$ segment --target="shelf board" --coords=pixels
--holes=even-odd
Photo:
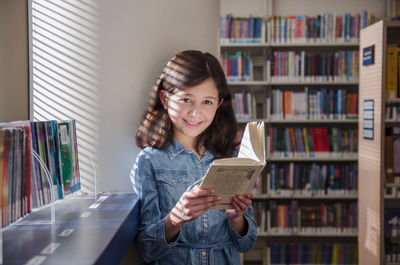
[[[310,200],[308,199],[314,200],[312,199],[319,200],[326,200],[324,199],[331,200],[356,200],[358,199],[358,195],[282,195],[262,194],[254,194],[253,199],[281,199],[287,200],[288,199],[301,199]]]
[[[260,232],[259,231],[258,236],[265,237],[342,237],[350,238],[353,237],[357,237],[357,233],[334,233],[336,232],[329,233],[317,232],[313,233],[309,232],[295,232],[297,233],[291,232],[284,233],[282,232],[277,233],[271,232]]]
[[[392,126],[400,124],[400,121],[385,120],[385,125],[388,126]]]
[[[400,98],[395,98],[397,99],[386,99],[386,104],[400,104]]]
[[[240,124],[245,124],[249,122],[262,122],[266,123],[270,121],[267,119],[240,119],[242,120],[238,120],[236,121]]]
[[[353,47],[355,48],[359,46],[359,43],[343,42],[301,42],[283,43],[261,42],[245,42],[239,43],[220,43],[220,47],[222,48],[237,47],[243,48],[250,47],[267,47],[265,48],[272,47]]]
[[[220,46],[221,48],[234,47],[246,48],[247,47],[270,47],[270,45],[269,44],[264,42],[265,43],[253,43],[249,42],[247,43],[243,42],[245,43],[221,43]]]
[[[398,196],[388,195],[384,195],[384,199],[387,200],[400,200],[400,197]]]
[[[292,43],[270,43],[269,46],[272,47],[358,47],[360,43],[356,42],[357,43],[351,42],[294,42]]]
[[[298,80],[293,81],[285,80],[278,80],[272,81],[271,79],[270,84],[271,85],[358,85],[359,82],[357,81],[316,81]]]
[[[240,86],[261,85],[266,86],[275,85],[358,85],[359,81],[308,81],[304,80],[288,81],[284,80],[276,81],[269,81],[266,80],[262,81],[228,81],[228,85],[231,86]]]
[[[319,120],[308,120],[300,119],[294,120],[296,119],[290,120],[262,119],[242,119],[236,121],[240,124],[243,124],[254,121],[257,122],[261,122],[275,124],[287,124],[285,123],[291,124],[296,123],[317,124],[323,123],[344,124],[356,124],[358,123],[358,119],[345,119],[335,120],[331,119]]]
[[[392,183],[388,184],[388,183],[384,186],[387,188],[396,187],[400,188],[400,183]]]
[[[358,123],[358,119],[337,119],[339,120],[329,119],[314,120],[302,119],[284,120],[278,120],[268,119],[267,122],[276,124],[285,123],[312,123],[310,124],[317,123],[336,123],[343,124],[345,123],[356,124]]]
[[[277,157],[273,156],[273,157],[270,156],[266,158],[269,159],[267,160],[276,162],[277,161],[305,161],[303,162],[311,161],[309,162],[318,161],[335,161],[339,162],[343,161],[357,161],[358,159],[357,155],[354,156],[338,157],[330,156],[324,157],[326,156],[306,157]]]
[[[235,81],[233,82],[231,81],[227,83],[229,84],[227,85],[232,86],[244,86],[259,85],[257,86],[262,85],[268,85],[270,84],[269,81]]]

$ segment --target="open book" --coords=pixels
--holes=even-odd
[[[214,189],[216,194],[220,195],[222,198],[217,205],[210,208],[211,209],[228,209],[233,208],[231,201],[233,196],[237,194],[247,194],[253,186],[258,176],[266,164],[265,159],[265,140],[264,123],[250,122],[246,126],[242,139],[239,151],[238,157],[223,159],[216,159],[211,165],[207,172],[201,185],[201,189]]]

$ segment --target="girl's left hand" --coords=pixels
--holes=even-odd
[[[248,211],[248,207],[252,204],[252,200],[251,199],[253,196],[253,194],[249,193],[245,195],[235,195],[232,200],[232,202],[234,209],[227,209],[226,212],[227,217],[232,221],[235,219],[240,218]]]

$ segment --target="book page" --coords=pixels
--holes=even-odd
[[[253,159],[260,162],[265,161],[265,142],[264,137],[265,139],[264,128],[264,123],[251,122],[247,123],[242,139],[239,151],[238,158],[248,158]]]
[[[238,194],[247,194],[253,186],[257,178],[261,171],[265,166],[265,144],[264,123],[250,122],[246,126],[242,139],[238,157],[236,158],[218,159],[213,162],[208,170],[201,186],[202,189],[214,189],[216,194],[220,195],[222,199],[217,206],[210,208],[211,209],[227,209],[232,208],[232,197]]]
[[[237,194],[244,194],[248,192],[253,185],[258,175],[266,163],[258,163],[251,165],[212,165],[206,175],[206,177],[201,185],[201,189],[208,189],[212,188],[215,190],[214,194],[220,195],[222,199],[219,201],[217,206],[209,209],[224,209],[233,208],[231,203],[233,195],[234,196]]]

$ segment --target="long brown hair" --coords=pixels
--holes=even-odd
[[[235,139],[237,132],[237,124],[232,105],[232,97],[222,68],[218,60],[212,54],[194,50],[187,50],[179,53],[171,58],[163,70],[152,90],[150,96],[149,105],[139,128],[136,134],[136,145],[142,149],[148,146],[160,149],[168,147],[172,143],[173,137],[173,128],[172,123],[166,110],[164,109],[159,96],[161,90],[165,90],[168,94],[172,94],[176,89],[180,90],[201,84],[206,80],[210,78],[213,80],[219,93],[219,102],[223,100],[216,112],[214,119],[208,128],[197,137],[195,148],[199,152],[200,148],[204,147],[209,150],[216,158],[231,157],[238,144]]]

